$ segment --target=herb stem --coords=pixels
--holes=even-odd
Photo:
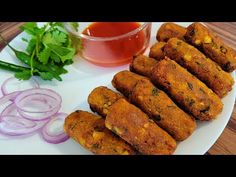
[[[37,35],[36,42],[36,55],[38,58],[39,54],[39,37]]]
[[[33,76],[34,69],[33,66],[33,60],[35,53],[36,49],[35,51],[35,48],[31,56],[30,61],[30,66],[31,72],[31,76]]]

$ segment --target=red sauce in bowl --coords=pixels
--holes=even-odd
[[[94,22],[85,29],[82,33],[88,36],[95,37],[101,37],[105,40],[95,40],[97,39],[92,40],[88,38],[82,38],[83,45],[83,49],[82,53],[83,57],[94,63],[98,65],[105,66],[114,66],[121,65],[127,63],[132,59],[133,55],[139,54],[145,50],[146,36],[143,30],[128,36],[124,37],[118,37],[128,33],[140,27],[141,24],[136,22]],[[107,40],[105,39],[111,37],[117,37],[117,39]]]

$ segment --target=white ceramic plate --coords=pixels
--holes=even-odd
[[[76,56],[74,65],[68,67],[69,73],[63,76],[63,82],[53,81],[53,82],[38,80],[42,88],[49,88],[54,90],[61,94],[63,102],[61,111],[69,113],[77,109],[87,110],[91,112],[88,105],[87,100],[88,95],[95,87],[103,85],[108,87],[114,89],[111,84],[111,81],[115,73],[124,69],[128,69],[128,65],[110,68],[99,67],[77,57]],[[236,91],[235,84],[233,90],[222,100],[224,104],[223,112],[219,115],[217,119],[211,122],[198,122],[198,126],[195,132],[186,140],[178,144],[175,154],[204,154],[213,145],[224,129],[229,120],[234,106]],[[36,134],[32,136],[22,139],[11,139],[0,136],[0,154],[93,154],[86,150],[73,140],[71,139],[63,143],[55,145],[47,143],[38,136],[40,135]],[[16,59],[12,51],[7,47],[2,50],[0,54],[0,59],[3,60],[14,63],[19,63]],[[21,38],[27,36],[23,33],[15,38],[10,44],[17,49],[24,50],[25,45]],[[151,45],[156,41],[155,38],[156,32],[162,23],[153,23],[152,28],[152,32],[150,44]],[[2,84],[4,80],[13,75],[13,73],[2,70],[0,70],[0,84]],[[191,23],[180,23],[180,25],[186,26]],[[235,73],[232,74],[235,80]],[[149,49],[147,49],[146,54],[148,53]],[[15,90],[19,88],[11,88]]]

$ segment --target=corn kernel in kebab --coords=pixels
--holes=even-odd
[[[200,23],[196,22],[187,27],[187,31],[185,37],[186,41],[197,47],[200,50],[208,57],[210,58],[220,65],[225,71],[230,72],[234,71],[236,68],[236,51],[234,50],[223,42],[216,34]]]
[[[126,141],[136,149],[143,154],[150,155],[159,155],[172,154],[176,148],[176,143],[174,139],[166,132],[162,129],[150,119],[149,120],[148,116],[139,109],[124,99],[120,99],[114,103],[111,107],[109,112],[106,117],[105,122],[105,126]]]
[[[98,116],[85,111],[81,111],[79,110],[70,114],[65,120],[64,128],[66,133],[85,148],[91,151],[96,154],[117,155],[133,155],[137,153],[137,151],[127,143],[123,140],[117,136],[105,127],[105,120]]]
[[[118,90],[123,90],[123,84],[124,86],[129,78],[129,83],[133,82],[133,87],[126,87],[127,91],[131,93],[129,98],[131,102],[137,106],[158,124],[162,128],[168,132],[175,140],[180,141],[184,140],[192,134],[196,127],[196,123],[194,119],[189,115],[183,111],[169,98],[167,94],[155,87],[148,79],[144,79],[143,77],[131,72],[127,71],[121,71],[115,75],[112,81],[113,86]],[[125,80],[121,78],[128,78]]]
[[[163,24],[162,24],[158,31],[157,32],[156,38],[159,42],[163,41],[161,42],[166,42],[171,38],[175,37],[181,39],[185,40],[184,39],[184,36],[187,30],[186,28],[176,24],[174,23],[168,22]]]
[[[170,59],[174,60],[179,64],[187,69],[210,88],[221,98],[227,94],[231,89],[232,91],[232,86],[234,83],[234,81],[230,74],[221,69],[221,67],[202,53],[199,50],[183,41],[176,38],[171,38],[167,43],[164,48],[165,55],[169,57]]]

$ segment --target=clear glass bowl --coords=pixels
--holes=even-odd
[[[81,57],[97,65],[104,66],[117,66],[129,63],[133,56],[143,53],[148,46],[149,45],[151,30],[152,23],[140,22],[141,26],[134,30],[124,34],[118,36],[112,37],[94,37],[82,34],[83,30],[87,28],[91,23],[83,22],[79,22],[79,31],[77,32],[73,29],[69,23],[65,23],[66,28],[70,35],[72,35],[75,37],[80,37],[82,42],[82,49],[78,52]]]

